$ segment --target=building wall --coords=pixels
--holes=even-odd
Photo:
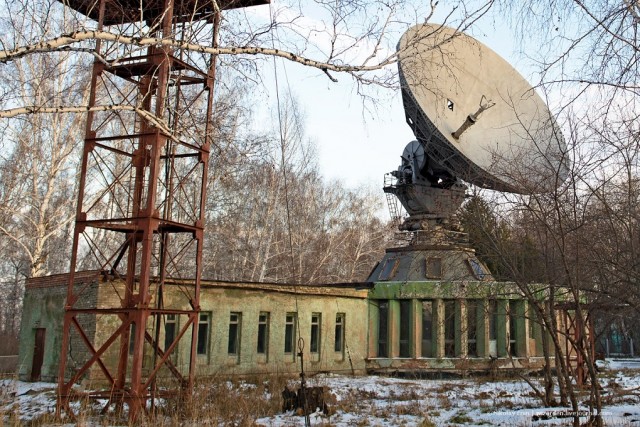
[[[366,329],[361,327],[367,322],[366,291],[362,291],[356,296],[347,297],[343,296],[314,294],[296,294],[286,292],[234,289],[205,288],[201,294],[202,312],[211,314],[211,333],[206,355],[197,355],[197,372],[201,375],[213,375],[221,373],[232,373],[243,374],[261,372],[275,373],[280,372],[294,373],[300,371],[300,363],[296,355],[298,351],[298,337],[303,339],[305,372],[327,371],[354,372],[364,372],[364,360],[366,353],[367,338]],[[240,316],[239,349],[238,354],[229,354],[229,337],[232,312]],[[259,316],[262,312],[268,315],[268,343],[263,354],[257,352]],[[292,315],[297,314],[292,352],[285,353],[285,325],[287,314]],[[345,346],[337,353],[334,347],[335,342],[336,316],[339,312],[344,316]],[[311,321],[314,314],[319,314],[319,339],[318,352],[311,354]],[[188,354],[183,348],[180,357],[184,360]]]
[[[59,362],[66,299],[68,278],[67,274],[50,276],[28,279],[24,296],[20,338],[18,373],[20,379],[27,380],[31,379],[33,365],[36,330],[40,328],[45,330],[44,354],[40,379],[44,381],[57,381]],[[89,357],[87,349],[77,331],[73,330],[70,337],[70,355],[68,363],[74,367],[78,367]],[[99,286],[94,282],[88,288],[82,305],[88,307],[96,304]],[[80,317],[79,321],[91,336],[95,330],[95,317],[87,315]],[[76,274],[76,282],[80,283],[85,278],[94,275],[91,271]]]
[[[524,300],[512,284],[483,281],[421,281],[397,282],[377,282],[373,289],[358,289],[353,284],[346,286],[310,286],[256,283],[203,282],[200,301],[201,337],[197,340],[196,375],[207,376],[223,374],[296,373],[300,371],[298,338],[303,338],[304,368],[307,373],[326,371],[350,373],[396,371],[452,371],[504,369],[538,369],[542,364],[541,331],[533,320]],[[55,380],[58,372],[67,281],[65,274],[31,281],[26,286],[20,354],[20,378],[30,380],[36,328],[46,328],[46,338],[42,380]],[[82,305],[88,308],[118,307],[125,285],[120,281],[85,281],[88,287]],[[94,348],[99,349],[122,323],[117,313],[105,313],[98,315],[83,314],[79,319]],[[194,290],[188,282],[166,284],[164,296],[165,306],[175,310],[188,310],[188,297]],[[88,360],[91,354],[73,326],[69,347],[68,374]],[[188,371],[192,329],[188,328],[171,357],[176,369],[186,375]],[[159,347],[164,350],[169,346],[169,316],[163,315],[159,328],[151,322],[146,327],[150,335],[157,338]],[[120,346],[119,337],[101,359],[113,374],[116,370]],[[285,352],[287,317],[298,314],[289,351]],[[344,331],[344,346],[335,351],[336,319],[339,313]],[[261,314],[268,330],[262,352],[257,349]],[[102,382],[105,376],[95,364],[83,379]],[[175,314],[174,337],[188,322],[188,314]],[[423,310],[431,308],[431,336],[424,336]],[[148,373],[155,365],[151,345],[145,347],[145,363]],[[237,324],[237,347],[229,349],[232,317]],[[312,329],[318,330],[318,347],[316,352],[311,352]],[[170,379],[171,375],[164,366],[157,377]],[[385,354],[380,354],[380,338],[384,336]],[[476,314],[469,314],[473,303]],[[317,325],[311,325],[314,317],[318,320]],[[379,320],[386,314],[385,323]],[[469,346],[475,338],[475,347]]]
[[[378,282],[370,293],[369,314],[369,340],[367,370],[371,372],[398,371],[452,371],[506,369],[540,369],[544,363],[541,345],[540,327],[532,317],[526,302],[514,286],[508,283],[482,282]]]
[[[275,284],[204,282],[201,291],[201,316],[207,317],[206,343],[203,354],[197,354],[196,375],[275,373],[298,373],[300,369],[298,337],[304,340],[304,370],[309,373],[323,371],[363,373],[367,342],[366,324],[367,320],[367,289],[358,290],[353,286],[296,286]],[[20,354],[21,362],[19,373],[22,380],[30,380],[34,350],[35,328],[46,328],[46,347],[41,380],[54,381],[58,374],[67,283],[67,274],[28,283],[25,292]],[[94,348],[99,349],[122,323],[117,313],[82,314],[80,320]],[[82,303],[83,308],[97,308],[117,307],[124,292],[124,283],[117,280],[90,283]],[[89,359],[92,355],[72,326],[70,339],[67,376]],[[167,308],[188,310],[188,299],[184,295],[194,291],[192,285],[172,283],[165,287],[164,301]],[[190,327],[180,341],[171,359],[178,370],[186,375],[188,370],[192,332]],[[119,357],[120,337],[100,358],[111,372],[115,374]],[[268,314],[268,332],[264,354],[257,353],[259,314]],[[291,352],[285,353],[285,325],[287,314],[298,315]],[[231,313],[238,317],[238,346],[235,354],[228,354]],[[311,353],[311,320],[314,315],[320,317],[317,327],[319,342],[317,352]],[[335,351],[336,314],[341,314],[344,342],[340,351]],[[82,379],[92,382],[105,381],[99,366],[94,365]],[[160,348],[165,350],[166,321],[164,318],[157,335]],[[148,373],[154,365],[152,349],[148,344],[145,348],[145,363]],[[176,315],[175,333],[187,324],[187,315]],[[156,335],[156,325],[150,322],[146,329],[152,336]],[[164,368],[157,376],[168,378],[172,375]]]

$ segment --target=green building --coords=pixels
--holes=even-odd
[[[513,284],[496,282],[464,241],[464,234],[447,231],[444,239],[434,239],[441,231],[425,237],[419,231],[408,245],[388,249],[365,283],[311,285],[209,281],[202,282],[196,357],[198,375],[282,373],[297,373],[301,369],[297,354],[302,343],[306,372],[375,373],[466,373],[471,371],[512,370],[539,370],[543,364],[541,330],[530,314],[526,302]],[[55,381],[57,377],[68,275],[63,274],[27,280],[20,343],[19,377],[24,380]],[[83,305],[96,308],[117,306],[124,283],[89,270],[75,274],[76,284],[88,287]],[[113,317],[87,314],[79,319],[92,347],[99,348],[119,324]],[[148,325],[149,332],[157,335],[157,343],[167,349],[181,329],[181,317],[168,315],[162,325]],[[72,370],[83,365],[92,355],[78,333],[70,337],[67,366]],[[189,359],[189,337],[181,341],[171,356],[174,367],[186,371]],[[189,283],[167,281],[165,300],[170,305]],[[105,364],[115,366],[119,356],[110,349],[101,358]],[[83,378],[88,381],[100,381],[101,373],[97,364]]]

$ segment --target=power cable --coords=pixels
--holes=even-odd
[[[279,127],[281,163],[284,185],[285,204],[286,210],[289,247],[289,256],[290,272],[294,277],[294,294],[296,313],[296,326],[298,334],[298,356],[300,359],[301,368],[300,375],[301,382],[300,389],[298,396],[302,396],[303,411],[305,416],[305,426],[310,426],[310,421],[306,395],[306,385],[303,360],[304,340],[301,335],[297,283],[298,280],[293,262],[294,258],[291,222],[291,215],[289,202],[288,181],[286,158],[286,150],[281,108],[280,96],[276,57],[273,55],[273,65]],[[275,23],[275,17],[272,3],[270,3],[270,11],[271,25],[274,29],[271,33],[271,40],[273,49],[275,49],[275,41],[274,34],[277,30]],[[287,78],[287,86],[289,84]]]

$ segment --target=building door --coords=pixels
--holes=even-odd
[[[32,365],[31,374],[31,381],[39,381],[41,376],[41,370],[43,362],[44,357],[45,335],[45,328],[35,328],[35,344],[34,348]]]

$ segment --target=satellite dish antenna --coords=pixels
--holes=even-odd
[[[565,143],[558,125],[544,102],[527,81],[509,64],[489,48],[476,40],[454,29],[435,24],[422,24],[411,28],[403,35],[398,45],[399,73],[406,119],[417,139],[404,149],[401,166],[390,174],[397,180],[395,184],[385,185],[385,191],[396,195],[411,216],[421,216],[429,219],[449,217],[463,201],[465,187],[462,181],[493,190],[525,194],[547,192],[559,186],[568,174],[568,162]]]

